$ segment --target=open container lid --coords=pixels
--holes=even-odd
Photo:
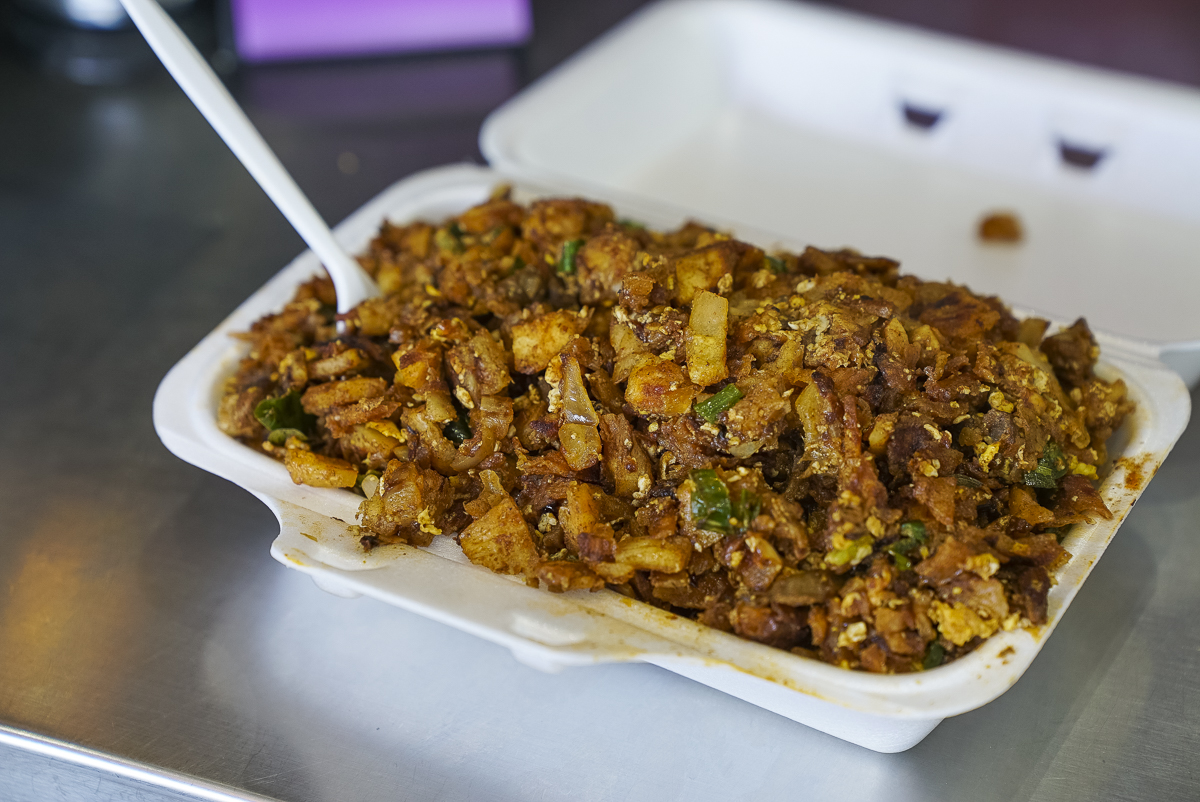
[[[781,244],[844,247],[900,259],[904,270],[927,279],[955,281],[1057,319],[1085,316],[1093,328],[1147,341],[1190,385],[1200,378],[1200,316],[1193,314],[1200,287],[1200,91],[1035,57],[820,8],[775,0],[666,0],[643,11],[489,116],[481,132],[481,148],[491,164],[506,174],[547,184],[593,189],[595,195],[643,197],[678,207],[709,223],[766,232]],[[1019,244],[984,243],[976,235],[981,217],[995,211],[1014,211],[1026,233]]]

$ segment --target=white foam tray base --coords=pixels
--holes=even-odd
[[[154,400],[154,426],[167,447],[183,459],[242,486],[268,504],[282,523],[271,553],[285,565],[308,574],[331,592],[367,595],[429,617],[507,647],[521,661],[545,671],[614,660],[653,663],[840,738],[883,752],[901,751],[915,745],[944,718],[976,708],[1005,692],[1029,666],[1142,490],[1185,427],[1190,409],[1187,387],[1143,344],[1101,334],[1105,372],[1124,377],[1138,406],[1113,451],[1122,457],[1100,489],[1115,519],[1074,528],[1065,545],[1074,554],[1049,596],[1049,622],[1038,630],[1001,633],[964,658],[929,672],[891,677],[847,671],[728,635],[607,591],[556,595],[530,588],[466,562],[451,538],[438,538],[430,549],[388,545],[363,554],[350,530],[360,498],[346,491],[296,486],[279,463],[225,436],[215,425],[216,409],[224,383],[246,351],[231,335],[289,301],[297,285],[321,269],[315,255],[306,251],[255,293],[189,353],[164,377]],[[364,249],[382,221],[439,220],[483,200],[503,176],[489,169],[463,165],[430,170],[401,181],[364,206],[336,229],[338,240],[353,252]],[[682,220],[679,210],[636,203],[619,207],[619,212],[655,226],[674,226]],[[525,197],[545,191],[524,186],[517,189]],[[754,232],[738,231],[754,242]]]

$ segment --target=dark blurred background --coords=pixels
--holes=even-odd
[[[219,72],[322,212],[335,222],[399,177],[429,166],[463,160],[482,161],[475,141],[480,124],[489,111],[646,3],[641,0],[531,0],[532,35],[519,44],[373,55],[366,57],[248,64],[237,56],[230,3],[281,4],[281,0],[165,0],[180,23]],[[87,27],[87,10],[103,19],[117,0],[0,0],[0,145],[0,188],[34,184],[53,187],[55,174],[65,178],[73,159],[115,137],[135,140],[152,98],[178,98],[176,88],[127,19],[109,19],[110,31]],[[828,0],[824,4],[987,42],[1191,85],[1200,85],[1200,3],[1186,0]],[[85,116],[42,137],[43,123],[81,113]],[[57,165],[41,164],[31,155],[55,147]],[[209,131],[189,132],[210,147],[215,146]],[[63,150],[62,136],[70,136],[76,144]]]

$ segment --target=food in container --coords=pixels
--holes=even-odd
[[[361,549],[394,543],[428,546],[438,535],[452,536],[471,562],[557,592],[606,588],[722,631],[842,667],[888,674],[929,669],[968,653],[997,632],[1044,625],[1052,576],[1071,556],[1060,544],[1072,525],[1113,517],[1095,488],[1111,434],[1133,409],[1124,381],[1095,375],[1099,347],[1083,319],[1055,334],[1038,317],[1019,320],[997,299],[977,297],[964,287],[902,275],[897,261],[846,251],[769,252],[694,222],[664,233],[616,217],[611,206],[577,198],[543,198],[522,206],[501,186],[489,200],[443,221],[385,222],[360,260],[386,293],[338,316],[332,281],[320,275],[301,285],[290,303],[238,334],[250,347],[217,407],[220,429],[281,462],[297,484],[358,491]]]
[[[732,636],[609,591],[551,594],[524,587],[464,562],[458,547],[433,544],[427,552],[404,544],[383,544],[365,553],[350,527],[361,498],[343,490],[295,485],[282,464],[233,440],[215,426],[224,383],[246,352],[227,335],[248,329],[255,319],[282,307],[318,267],[308,254],[278,276],[194,350],[166,378],[156,399],[156,425],[165,442],[177,453],[252,490],[274,508],[284,525],[272,552],[285,563],[313,575],[325,587],[340,592],[369,594],[505,644],[524,662],[550,669],[599,661],[640,660],[660,665],[849,740],[883,751],[904,749],[921,739],[941,718],[971,709],[1003,692],[1029,664],[1141,489],[1186,423],[1187,395],[1180,381],[1138,348],[1098,334],[1106,358],[1096,369],[1106,380],[1123,379],[1136,406],[1113,445],[1113,463],[1098,492],[1114,518],[1075,526],[1061,545],[1075,556],[1062,568],[1047,595],[1046,622],[1041,628],[1003,631],[957,661],[928,672],[886,676],[849,671]],[[347,248],[363,249],[383,220],[438,220],[484,199],[498,177],[489,171],[462,167],[432,171],[400,183],[338,229]],[[680,219],[664,209],[621,207],[621,213],[656,226],[678,225]]]

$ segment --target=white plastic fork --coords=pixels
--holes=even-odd
[[[155,0],[121,0],[128,14],[171,75],[324,265],[334,283],[339,313],[347,312],[361,301],[381,295],[378,285],[338,243],[327,225],[207,63],[179,28]]]

